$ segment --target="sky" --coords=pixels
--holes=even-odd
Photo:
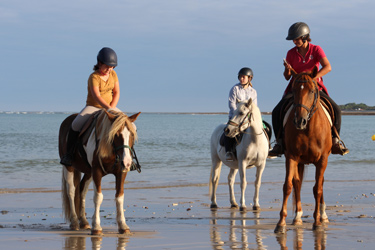
[[[254,73],[253,85],[258,94],[258,105],[261,111],[268,112],[278,103],[288,82],[283,77],[283,59],[290,48],[294,47],[292,41],[285,40],[289,27],[296,22],[303,21],[309,25],[313,44],[320,45],[324,50],[332,66],[332,71],[324,77],[324,82],[332,98],[340,105],[354,102],[375,106],[374,60],[375,22],[375,0],[316,0],[312,1],[276,0],[114,0],[64,0],[0,0],[0,48],[1,52],[0,69],[1,74],[0,111],[57,111],[78,112],[84,107],[87,93],[87,80],[93,69],[98,51],[103,47],[110,47],[116,51],[118,58],[118,66],[115,70],[119,78],[121,94],[118,108],[125,112],[228,112],[228,94],[231,87],[238,82],[237,73],[243,67],[251,67]]]

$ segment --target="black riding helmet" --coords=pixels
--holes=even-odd
[[[288,31],[288,35],[286,38],[286,40],[293,40],[298,38],[301,37],[308,35],[310,32],[309,26],[306,23],[302,22],[297,22],[290,26],[289,30]]]
[[[110,48],[106,47],[103,47],[99,52],[97,56],[98,63],[99,62],[100,62],[104,64],[112,67],[116,67],[117,65],[117,56],[114,50]]]
[[[240,69],[240,71],[238,73],[238,79],[241,75],[245,75],[251,77],[252,80],[253,76],[253,72],[251,68],[243,67],[245,68]]]

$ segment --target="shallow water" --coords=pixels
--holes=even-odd
[[[147,113],[140,115],[136,122],[139,140],[135,147],[142,169],[142,173],[132,172],[128,175],[126,187],[132,187],[174,185],[186,185],[208,183],[211,164],[209,142],[211,134],[215,127],[227,121],[227,115],[223,114],[165,114]],[[60,189],[61,168],[58,157],[58,132],[60,124],[70,114],[10,114],[0,113],[0,188],[41,188]],[[326,181],[355,180],[367,180],[375,179],[374,174],[375,156],[374,152],[375,142],[370,139],[375,132],[375,116],[342,116],[342,125],[341,136],[351,153],[343,157],[331,154],[325,176]],[[263,182],[283,182],[284,176],[284,157],[267,161],[266,168],[263,175]],[[114,176],[105,176],[103,183],[105,187],[113,187]],[[307,180],[313,180],[314,168],[311,164],[308,169]],[[254,179],[255,170],[249,170],[248,179],[251,183]],[[263,119],[271,124],[271,115],[263,115]],[[223,176],[228,173],[228,168],[223,167]],[[220,181],[225,182],[226,178],[222,177]]]

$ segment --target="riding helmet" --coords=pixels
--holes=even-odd
[[[117,65],[117,56],[114,50],[110,48],[106,47],[103,47],[99,52],[97,56],[97,60],[102,63],[109,66],[114,67],[118,66]]]
[[[238,73],[238,77],[242,76],[240,75],[245,75],[250,77],[253,78],[253,72],[251,68],[245,67],[241,69]]]
[[[302,22],[297,22],[290,26],[289,30],[288,31],[288,35],[286,38],[286,40],[292,40],[296,39],[300,37],[302,37],[309,34],[310,32],[309,26],[306,23]]]

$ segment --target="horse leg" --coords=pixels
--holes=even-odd
[[[261,180],[263,172],[265,168],[266,161],[264,161],[261,165],[257,166],[256,173],[256,178],[254,184],[255,188],[253,200],[253,210],[260,210],[259,199],[259,192],[261,184]]]
[[[92,179],[91,176],[91,174],[85,174],[83,178],[82,179],[80,186],[80,191],[81,195],[80,196],[81,199],[80,204],[80,216],[79,214],[80,228],[83,229],[89,229],[91,228],[89,222],[87,221],[85,209],[85,198],[89,188],[89,185]]]
[[[298,164],[298,173],[296,170],[293,180],[294,196],[295,208],[296,206],[295,212],[295,216],[292,225],[301,225],[303,224],[302,217],[303,213],[301,203],[301,191],[304,173],[304,164]]]
[[[103,199],[103,195],[101,189],[101,177],[103,176],[99,176],[94,174],[93,181],[94,179],[94,195],[93,199],[94,203],[94,214],[92,218],[92,227],[91,234],[94,235],[100,235],[102,232],[102,228],[100,225],[100,207],[102,203]]]
[[[228,175],[228,182],[230,197],[231,208],[238,208],[238,205],[236,201],[234,191],[234,187],[235,177],[238,171],[238,169],[234,169],[230,168],[230,171]]]
[[[293,160],[288,158],[286,160],[286,174],[285,181],[283,187],[283,201],[282,208],[280,212],[280,219],[274,231],[276,233],[286,233],[286,226],[287,208],[287,204],[288,198],[292,191],[293,186],[293,182],[292,181],[294,176],[294,172],[296,171],[297,164],[298,163]]]
[[[321,221],[321,214],[320,212],[323,193],[324,173],[328,162],[327,158],[323,158],[320,162],[320,163],[316,164],[315,184],[313,190],[314,195],[315,199],[314,221],[313,226],[313,230],[318,230],[322,226]]]
[[[79,221],[76,213],[75,204],[75,200],[76,188],[74,182],[75,172],[73,168],[72,170],[72,167],[70,172],[64,165],[63,170],[63,185],[65,185],[66,186],[62,188],[65,190],[69,204],[70,205],[66,206],[66,201],[64,206],[65,214],[69,216],[70,225],[70,229],[75,230],[79,230]]]
[[[216,209],[218,208],[216,200],[216,195],[217,187],[219,182],[221,170],[222,163],[220,159],[219,159],[217,155],[213,156],[212,157],[212,165],[210,177],[209,187],[211,198],[211,204],[210,208],[212,209]]]
[[[321,222],[324,223],[329,223],[329,221],[328,217],[326,213],[326,204],[325,204],[323,196],[325,195],[322,194],[321,202],[320,206],[321,218]]]
[[[116,175],[116,193],[115,195],[117,215],[116,216],[118,227],[118,232],[121,234],[129,234],[130,230],[127,224],[125,219],[123,206],[124,200],[124,183],[127,173],[128,172],[120,172],[120,173]]]
[[[238,166],[240,177],[241,196],[240,201],[240,211],[246,211],[245,195],[245,191],[247,186],[246,173],[246,165],[244,161],[243,160],[241,161],[239,160]]]

